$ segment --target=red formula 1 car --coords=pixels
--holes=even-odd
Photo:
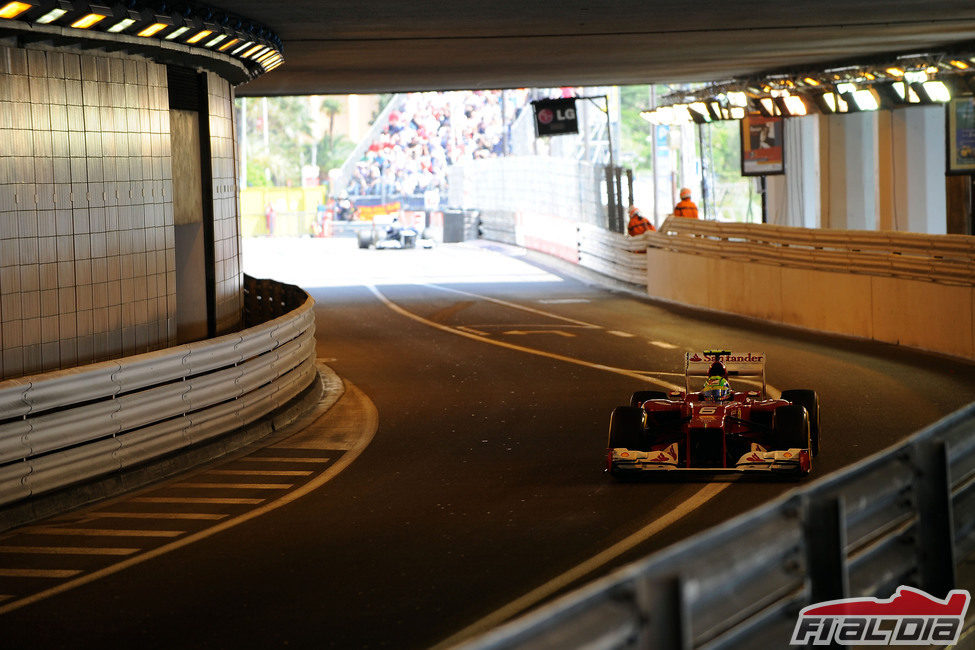
[[[685,392],[640,391],[633,393],[629,406],[616,407],[611,416],[607,455],[607,470],[617,477],[657,475],[680,476],[689,473],[770,473],[801,476],[810,472],[812,457],[817,456],[819,445],[819,404],[817,394],[811,390],[785,390],[779,399],[767,398],[765,386],[765,355],[753,353],[734,354],[725,349],[685,354]],[[733,391],[728,377],[761,377],[761,390]],[[691,377],[705,377],[704,386],[697,392],[691,392]]]

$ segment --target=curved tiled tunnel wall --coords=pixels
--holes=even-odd
[[[238,327],[241,323],[243,304],[243,281],[240,262],[240,233],[238,213],[238,196],[236,180],[235,131],[233,105],[233,93],[229,83],[214,73],[207,73],[209,124],[213,187],[215,290],[215,308],[216,334],[223,334]]]
[[[166,68],[136,56],[32,48],[0,47],[0,375],[0,379],[131,355],[176,344],[176,295],[169,113]],[[234,168],[232,92],[226,81],[210,73],[208,80],[214,191],[215,268],[217,333],[240,326],[242,298]]]

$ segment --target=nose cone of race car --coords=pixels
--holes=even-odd
[[[727,405],[716,402],[706,401],[693,403],[691,418],[689,425],[692,428],[723,428],[727,409]]]

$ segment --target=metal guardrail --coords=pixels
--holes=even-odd
[[[283,405],[308,386],[316,375],[313,300],[298,287],[245,276],[245,330],[216,338],[111,361],[0,382],[0,504],[7,504],[126,468],[241,427]]]
[[[580,224],[578,228],[578,248],[580,265],[608,276],[631,283],[645,286],[647,281],[647,268],[646,253],[647,241],[645,235],[634,237],[619,234],[586,224]]]
[[[964,235],[932,235],[913,233],[810,229],[762,224],[725,223],[672,217],[667,219],[658,231],[648,236],[648,246],[687,253],[707,254],[728,259],[736,259],[808,269],[840,268],[844,272],[897,277],[950,284],[975,285],[975,239]]]
[[[846,597],[890,597],[899,584],[913,585],[941,598],[954,586],[958,562],[975,551],[975,402],[887,450],[787,494],[770,503],[654,555],[462,646],[466,650],[583,647],[593,648],[718,649],[787,647],[799,610],[808,604]]]

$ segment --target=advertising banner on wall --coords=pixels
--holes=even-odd
[[[975,97],[967,96],[953,98],[947,105],[948,116],[947,121],[947,136],[946,151],[948,160],[946,170],[948,174],[975,174]]]
[[[779,175],[784,173],[784,123],[782,117],[764,117],[760,115],[748,115],[740,121],[741,131],[741,172],[743,176]]]

